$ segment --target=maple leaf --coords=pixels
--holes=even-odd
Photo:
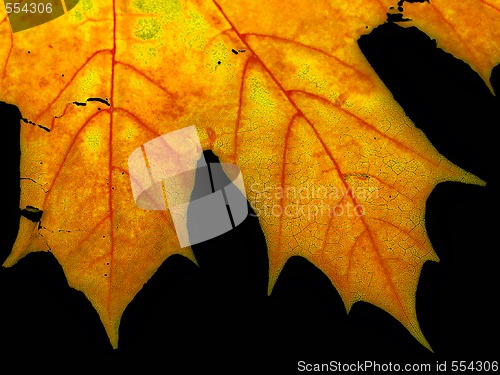
[[[211,149],[223,163],[235,163],[241,169],[250,203],[257,214],[267,241],[270,263],[270,292],[288,258],[296,254],[307,258],[329,277],[349,310],[356,301],[367,301],[392,314],[422,344],[429,347],[418,325],[414,298],[420,271],[426,260],[438,260],[425,231],[425,202],[435,185],[446,180],[484,185],[483,181],[446,160],[412,123],[367,62],[357,44],[358,38],[384,22],[392,3],[383,0],[306,4],[300,1],[280,2],[224,1],[116,2],[81,1],[70,13],[40,26],[13,35],[3,8],[0,17],[0,57],[2,100],[16,104],[23,113],[21,175],[21,207],[24,211],[14,248],[3,266],[11,266],[32,251],[49,250],[62,266],[70,286],[84,292],[99,314],[113,346],[117,347],[119,322],[125,308],[165,259],[178,253],[196,262],[190,248],[180,248],[169,212],[140,210],[135,204],[128,174],[127,158],[138,147],[156,137],[195,124],[204,149]],[[488,25],[489,38],[471,32],[471,18],[453,15],[461,6],[454,2],[444,5],[412,4],[412,22],[436,38],[442,47],[471,64],[486,82],[500,54],[493,41],[499,28],[498,7],[492,3],[468,1],[466,5]],[[434,12],[445,18],[448,30],[434,24]],[[37,88],[28,92],[14,83],[21,79]]]

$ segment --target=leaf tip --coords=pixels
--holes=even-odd
[[[413,329],[409,329],[410,332],[415,339],[423,346],[431,352],[434,353],[434,351],[429,343],[425,337],[422,331],[419,327],[418,323],[416,323],[416,326],[412,326]]]
[[[15,265],[16,263],[16,261],[12,259],[12,257],[10,256],[3,262],[2,267],[5,268],[9,268]]]
[[[109,320],[109,326],[106,324],[104,324],[106,332],[108,336],[109,341],[113,350],[117,350],[118,349],[119,337],[119,328],[120,322],[118,318],[118,321]],[[102,319],[100,320],[104,323]]]
[[[454,169],[453,173],[448,175],[445,179],[439,182],[449,181],[453,181],[467,184],[476,185],[483,187],[486,186],[487,182],[473,174],[461,168],[454,165]]]
[[[276,282],[276,280],[271,278],[269,280],[267,291],[267,295],[268,297],[271,296],[273,290]]]
[[[462,182],[468,184],[479,185],[477,186],[485,187],[487,183],[487,182],[476,176],[470,173],[466,173],[463,177]]]
[[[112,345],[113,350],[117,350],[118,348],[118,336],[115,337],[117,338],[110,339],[111,347]]]
[[[267,295],[268,297],[271,296],[273,290],[275,286],[280,272],[273,272],[275,273],[269,272],[269,280],[268,284]]]

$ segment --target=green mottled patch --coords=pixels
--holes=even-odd
[[[185,18],[184,23],[184,32],[180,36],[190,48],[198,49],[199,50],[203,50],[205,47],[207,39],[206,36],[208,31],[210,27],[206,20],[200,13],[193,9],[188,12],[189,16]]]
[[[71,13],[71,17],[75,20],[79,22],[83,21],[84,19],[82,12],[78,10],[76,10]]]
[[[94,8],[94,1],[92,0],[80,0],[79,4],[80,4],[82,10],[87,12],[90,11]]]
[[[70,1],[66,0],[65,2],[68,12],[71,16],[73,20],[75,20],[79,22],[83,21],[86,17],[84,14],[88,16],[94,9],[94,0],[78,0],[80,1],[74,0]]]
[[[133,4],[137,9],[144,13],[149,13],[161,15],[168,19],[172,19],[179,15],[182,9],[181,5],[179,0],[167,0],[163,1],[151,0],[135,0]]]
[[[161,60],[159,56],[158,57],[158,52],[157,48],[154,48],[143,45],[138,44],[138,45],[133,46],[132,51],[133,55],[138,62],[151,66],[158,66],[161,64]]]
[[[134,34],[137,37],[143,40],[153,39],[161,30],[161,23],[156,19],[140,19],[137,24],[137,28]]]

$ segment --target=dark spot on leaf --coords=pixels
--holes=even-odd
[[[50,129],[46,127],[39,124],[37,124],[34,122],[25,118],[21,118],[22,121],[28,124],[30,124],[36,126],[37,126],[42,129],[48,132],[50,132]]]
[[[110,104],[107,98],[106,99],[98,98],[89,98],[88,97],[87,102],[95,101],[100,102],[108,106],[110,106]]]
[[[396,14],[387,13],[387,21],[390,22],[396,23],[397,22],[406,22],[411,20],[407,18],[403,18],[403,14],[400,13]]]
[[[40,221],[43,213],[43,211],[35,207],[27,205],[26,208],[22,209],[21,212],[21,216],[22,216],[35,223]]]

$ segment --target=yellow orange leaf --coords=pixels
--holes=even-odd
[[[415,292],[423,262],[437,259],[426,233],[424,222],[426,199],[437,184],[446,180],[478,184],[485,183],[446,160],[408,118],[361,53],[356,40],[385,21],[390,1],[315,2],[313,6],[303,1],[171,1],[138,0],[121,2],[81,0],[71,12],[41,26],[12,34],[4,9],[0,15],[0,57],[2,100],[18,105],[27,123],[22,129],[21,208],[34,207],[44,212],[38,224],[22,216],[18,237],[5,266],[11,266],[31,251],[49,250],[62,266],[70,286],[83,291],[98,312],[114,348],[118,345],[118,327],[124,309],[164,260],[172,254],[181,254],[195,261],[190,248],[180,248],[169,211],[145,211],[136,206],[130,184],[127,160],[132,152],[155,137],[195,124],[204,149],[212,149],[221,161],[239,165],[247,190],[247,196],[258,217],[267,241],[270,263],[270,292],[288,258],[297,254],[310,260],[326,274],[338,290],[348,310],[356,301],[368,301],[395,316],[421,344],[429,347],[419,327],[415,309]],[[488,64],[477,67],[482,75],[499,56],[492,48]],[[26,90],[15,82],[27,82],[34,89]]]

